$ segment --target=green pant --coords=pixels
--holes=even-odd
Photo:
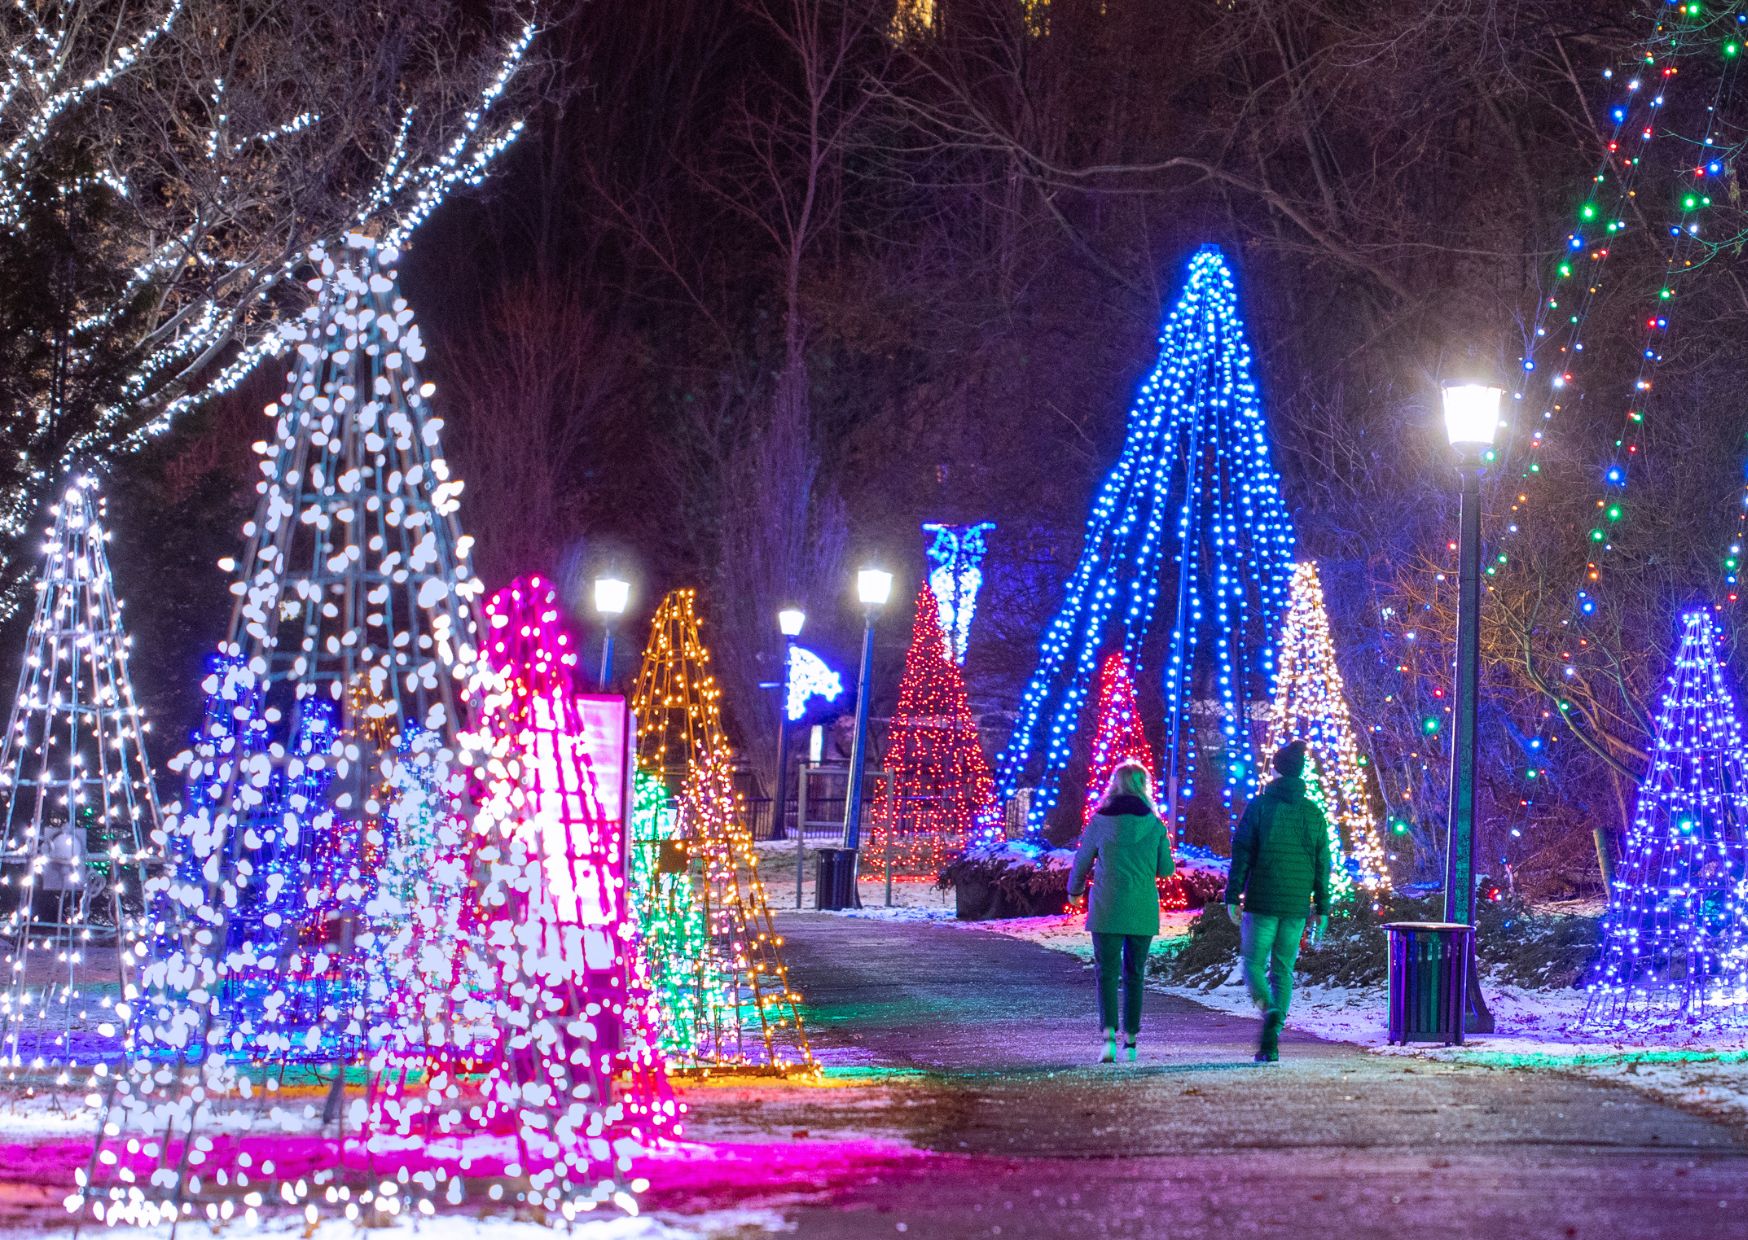
[[[1143,1004],[1146,967],[1152,936],[1093,933],[1093,943],[1098,982],[1101,1028],[1115,1030],[1118,1026],[1118,997],[1120,972],[1122,995],[1122,1029],[1131,1040],[1139,1031]]]
[[[1292,996],[1293,974],[1307,921],[1305,917],[1291,918],[1246,913],[1242,916],[1241,945],[1243,973],[1251,997],[1259,1008],[1282,1019],[1286,1017]]]

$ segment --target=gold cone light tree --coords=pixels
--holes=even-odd
[[[1390,889],[1379,821],[1366,786],[1366,768],[1345,698],[1345,686],[1339,670],[1317,563],[1303,560],[1292,565],[1288,612],[1282,627],[1276,688],[1259,765],[1265,781],[1273,776],[1267,760],[1277,749],[1294,739],[1304,740],[1311,751],[1304,776],[1311,796],[1324,809],[1330,828],[1336,894],[1344,894],[1356,886],[1373,895]]]
[[[782,955],[782,938],[775,933],[744,804],[733,784],[734,755],[722,726],[720,694],[700,632],[693,589],[670,591],[656,612],[631,701],[638,728],[637,763],[644,777],[665,778],[677,794],[671,838],[640,839],[638,846],[652,851],[633,869],[644,881],[635,898],[644,924],[650,974],[670,1026],[677,1032],[663,1044],[676,1068],[788,1071],[815,1067]]]

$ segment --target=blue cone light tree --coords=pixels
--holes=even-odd
[[[1724,1015],[1748,1016],[1748,776],[1741,719],[1725,680],[1711,612],[1697,608],[1684,615],[1682,638],[1657,717],[1650,768],[1640,785],[1635,813],[1612,889],[1603,929],[1603,950],[1583,1017],[1588,1025],[1620,1026],[1648,1019],[1682,1018],[1693,1021]]]
[[[1251,711],[1270,700],[1275,672],[1275,639],[1286,611],[1295,535],[1272,459],[1232,273],[1217,247],[1204,247],[1191,259],[1187,283],[1161,330],[1158,361],[1134,397],[1121,454],[1095,497],[1082,553],[1064,588],[1062,605],[1045,633],[1013,734],[997,765],[997,791],[1005,800],[1025,785],[1036,788],[1028,809],[1028,828],[1038,832],[1058,800],[1102,652],[1117,647],[1140,672],[1166,588],[1170,635],[1162,658],[1167,733],[1162,777],[1179,824],[1198,787],[1198,764],[1189,711],[1192,697],[1207,691],[1217,705],[1226,759],[1220,791],[1229,815],[1253,785]]]

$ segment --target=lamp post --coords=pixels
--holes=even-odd
[[[857,703],[845,802],[845,822],[842,848],[822,862],[816,906],[823,909],[857,907],[856,872],[860,836],[864,773],[870,705],[875,614],[878,608],[888,602],[893,575],[880,569],[864,568],[857,574],[857,593],[865,615],[864,639],[857,683]]]
[[[604,634],[598,684],[599,691],[606,692],[610,686],[611,668],[616,622],[628,607],[630,584],[624,580],[610,575],[595,578],[593,585],[593,598],[595,609],[604,626]]]
[[[1444,902],[1445,921],[1473,926],[1475,910],[1474,869],[1476,741],[1481,599],[1481,477],[1497,432],[1502,389],[1481,383],[1450,383],[1443,387],[1443,409],[1448,440],[1457,454],[1460,485],[1457,647]],[[1491,1032],[1493,1024],[1480,991],[1472,954],[1468,974],[1468,1026],[1471,1032]]]
[[[788,753],[789,701],[795,644],[805,624],[805,614],[801,609],[790,607],[778,612],[779,629],[785,640],[782,673],[779,680],[776,765],[771,839],[785,839],[786,784]]]

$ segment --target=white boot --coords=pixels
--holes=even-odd
[[[1106,1029],[1104,1033],[1105,1039],[1102,1053],[1099,1062],[1107,1064],[1116,1062],[1116,1029]]]

